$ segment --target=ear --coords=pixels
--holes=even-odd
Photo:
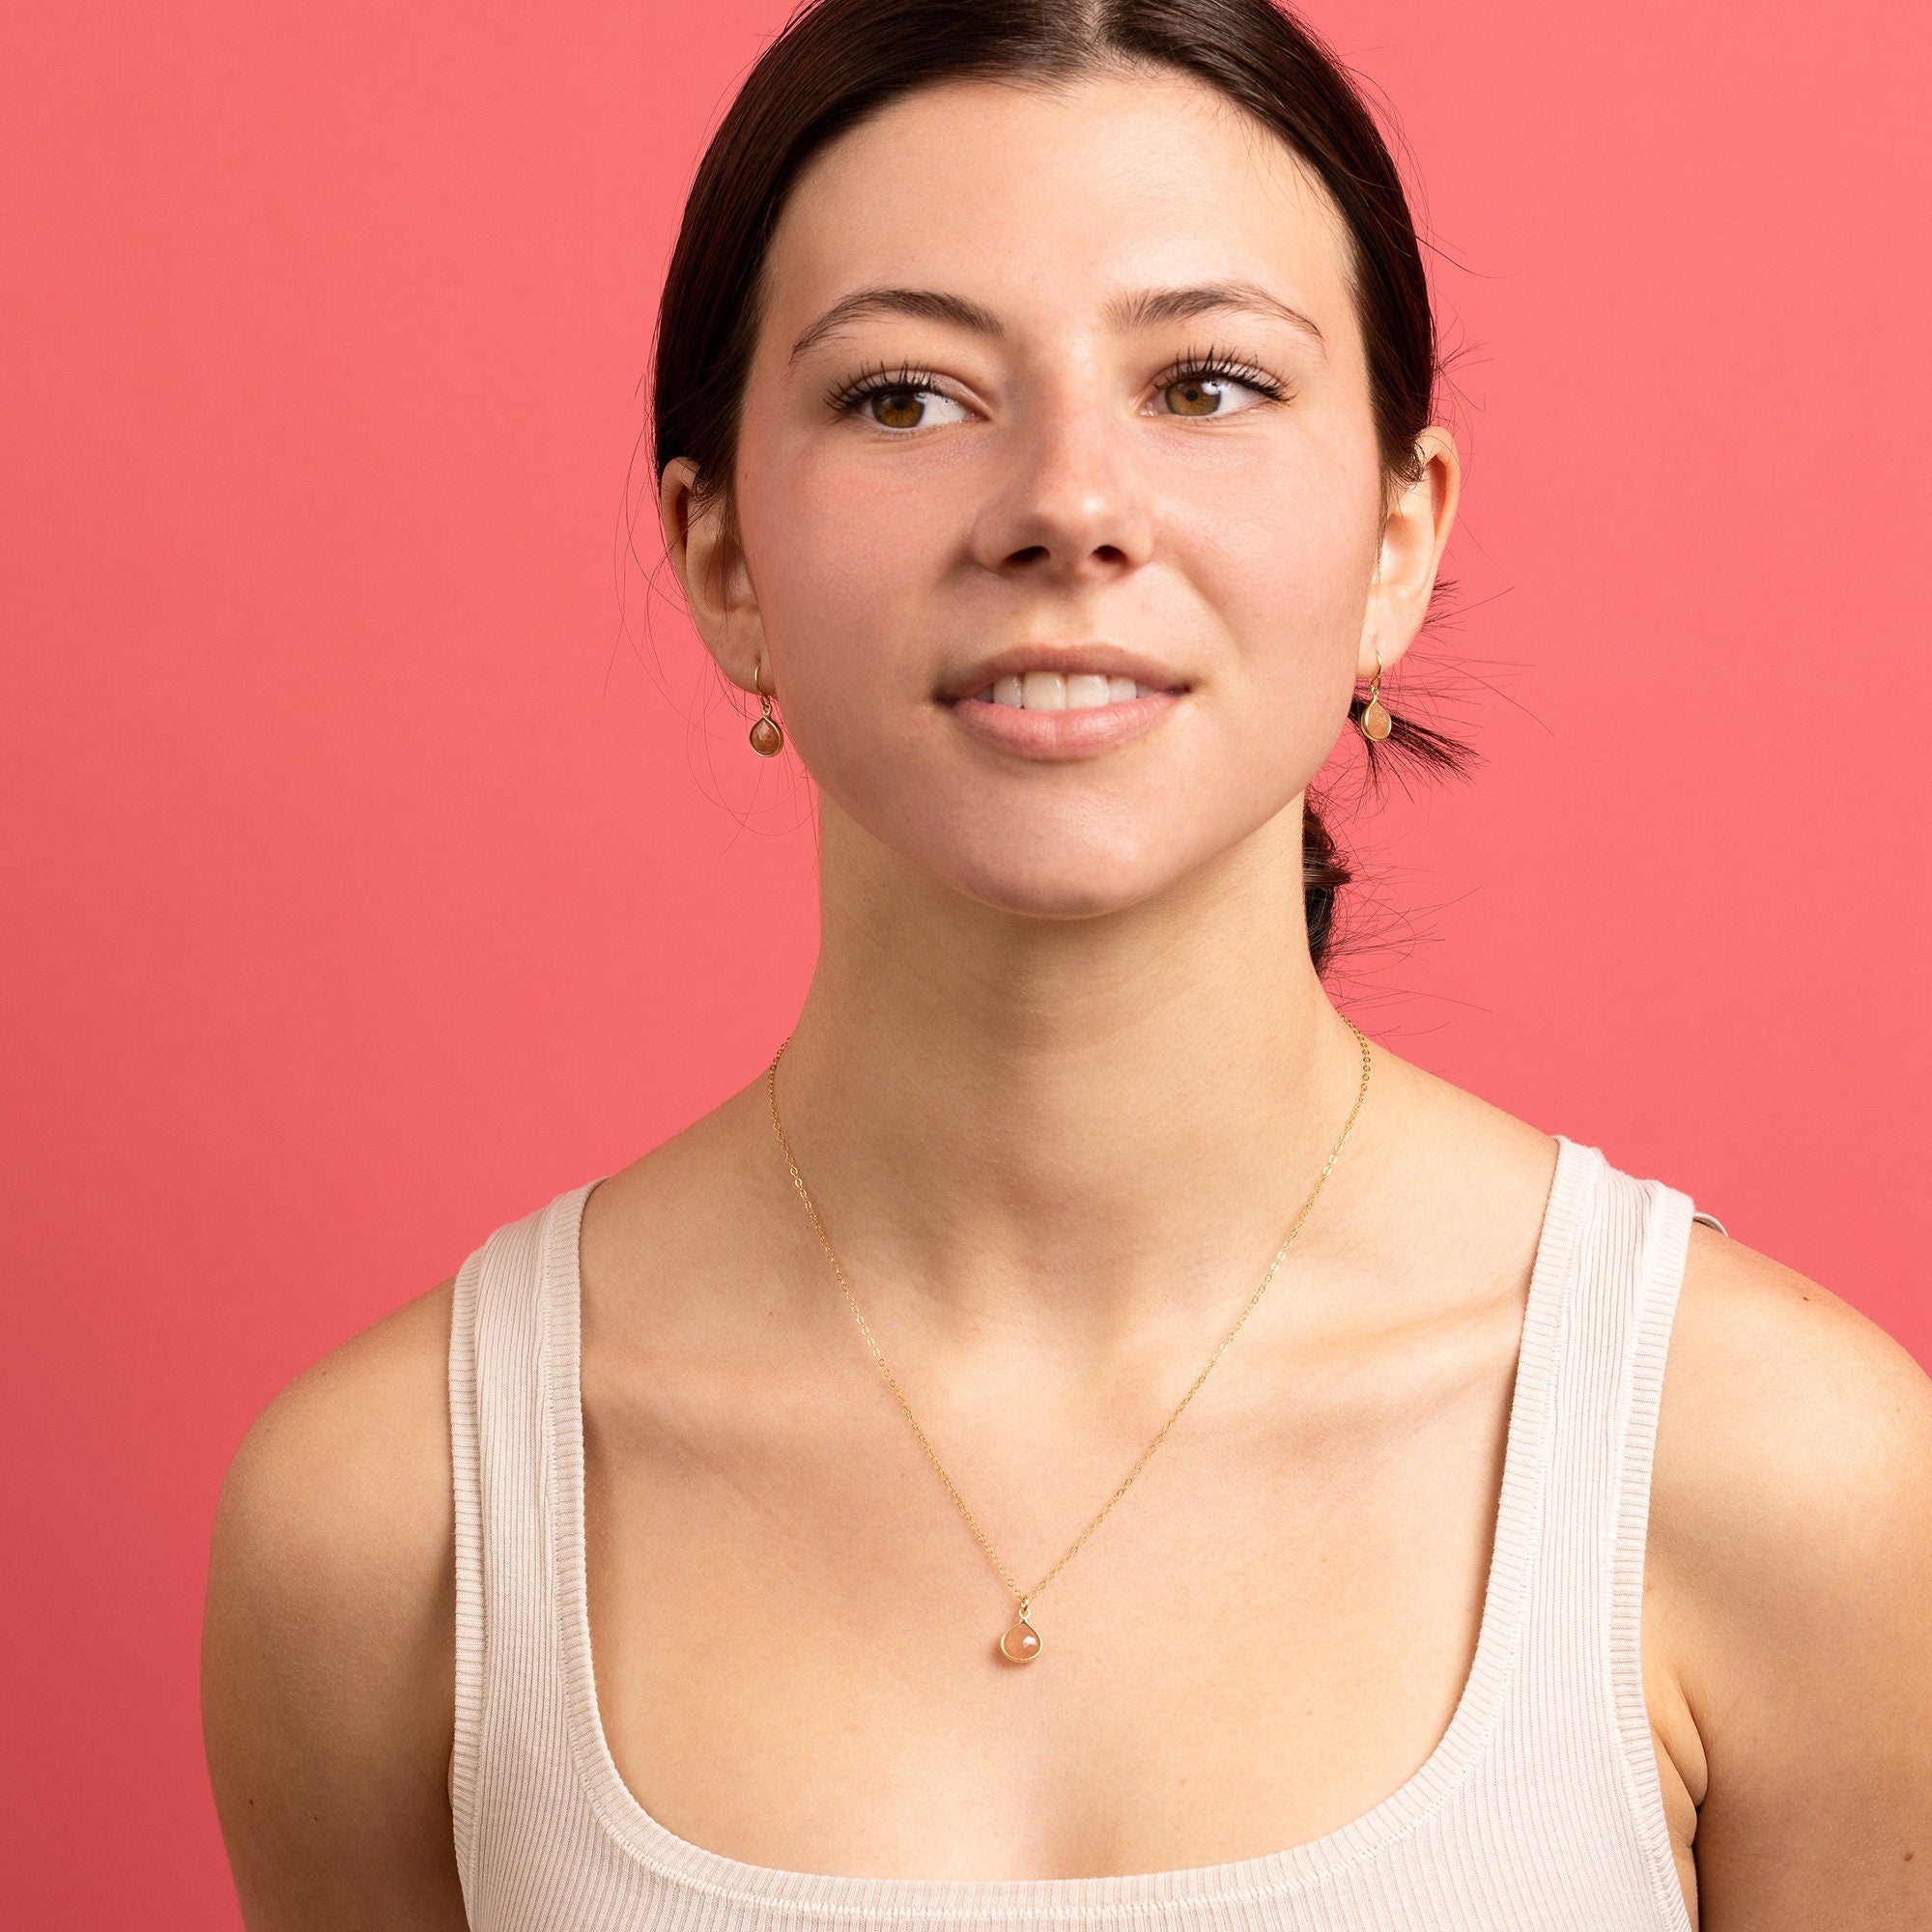
[[[768,688],[772,681],[761,619],[733,516],[722,493],[700,504],[695,491],[696,465],[682,456],[668,464],[660,481],[659,510],[667,553],[675,570],[696,630],[727,677],[747,692],[754,692],[757,668],[764,664]]]
[[[1358,678],[1371,677],[1378,649],[1385,670],[1405,654],[1423,625],[1455,516],[1460,494],[1461,463],[1455,440],[1446,429],[1432,424],[1418,438],[1415,454],[1420,470],[1413,482],[1400,486],[1385,519],[1376,571],[1370,586],[1358,654]]]

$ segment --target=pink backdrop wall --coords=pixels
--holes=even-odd
[[[0,35],[0,328],[5,954],[8,1571],[0,1596],[0,1918],[26,1928],[236,1925],[199,1750],[195,1655],[209,1518],[227,1456],[272,1390],[335,1342],[444,1275],[496,1225],[653,1145],[755,1071],[796,1008],[813,949],[810,850],[795,782],[751,758],[676,611],[627,575],[631,625],[620,634],[613,543],[660,274],[701,140],[784,9],[771,0],[614,6],[103,4],[16,9]],[[1472,470],[1455,561],[1466,612],[1435,650],[1489,763],[1473,783],[1389,807],[1365,833],[1417,944],[1358,957],[1342,990],[1391,1045],[1518,1112],[1690,1191],[1746,1240],[1817,1276],[1932,1361],[1916,1191],[1926,1156],[1925,541],[1928,16],[1922,7],[1322,0],[1312,20],[1396,102],[1424,184]]]

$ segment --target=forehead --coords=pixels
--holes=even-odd
[[[1346,225],[1319,178],[1277,135],[1207,85],[1167,70],[1098,74],[1063,87],[983,81],[945,83],[900,99],[827,147],[798,178],[765,261],[765,348],[857,286],[932,286],[988,303],[1023,332],[1029,325],[1065,327],[1100,310],[1116,289],[1227,281],[1258,282],[1315,320],[1332,346],[1354,340]]]

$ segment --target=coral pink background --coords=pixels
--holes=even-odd
[[[0,383],[7,701],[0,732],[9,1255],[6,1585],[0,1592],[0,1918],[34,1929],[237,1924],[199,1749],[195,1657],[209,1520],[221,1472],[246,1423],[296,1370],[454,1266],[495,1226],[645,1150],[756,1071],[796,1008],[813,950],[811,846],[794,773],[754,766],[674,607],[614,557],[657,291],[685,185],[729,91],[784,14],[776,0],[495,5],[65,2],[13,11],[0,38]],[[1435,644],[1438,679],[1490,760],[1473,783],[1394,803],[1353,835],[1378,856],[1385,923],[1415,943],[1358,954],[1342,989],[1397,1050],[1634,1170],[1684,1186],[1744,1239],[1815,1275],[1932,1361],[1917,1196],[1926,1155],[1925,538],[1928,13],[1899,0],[1848,7],[1321,0],[1313,22],[1396,103],[1425,191],[1472,474],[1455,557],[1464,614]]]

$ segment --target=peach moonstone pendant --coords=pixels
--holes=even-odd
[[[773,715],[770,699],[763,698],[762,714],[751,726],[749,736],[750,745],[761,757],[774,757],[783,749],[784,739],[782,729]]]
[[[1009,1662],[1022,1663],[1033,1661],[1040,1652],[1042,1639],[1027,1619],[1028,1604],[1023,1602],[1013,1623],[1003,1634],[999,1643],[1000,1652]]]

